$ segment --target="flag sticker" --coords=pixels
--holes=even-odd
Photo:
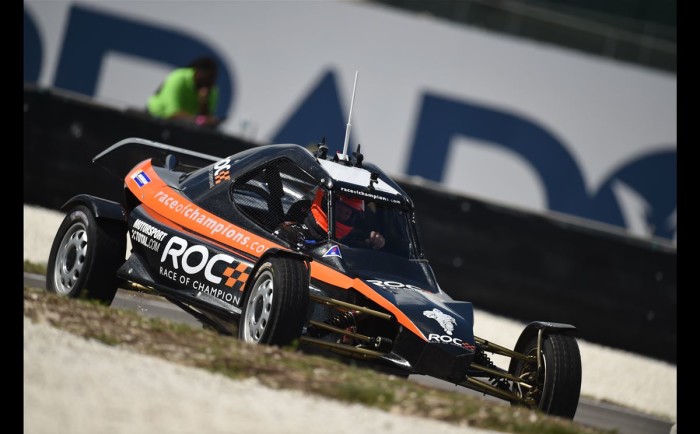
[[[323,257],[329,257],[334,256],[342,258],[341,252],[340,251],[339,246],[335,245],[333,245],[328,251],[323,254]]]
[[[151,181],[147,174],[143,171],[139,171],[139,172],[133,175],[132,178],[137,184],[140,187],[142,187]]]

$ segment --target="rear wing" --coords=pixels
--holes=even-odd
[[[145,139],[132,137],[121,140],[100,153],[93,158],[92,162],[98,165],[121,180],[136,164],[150,158],[155,166],[163,166],[167,155],[174,155],[178,163],[178,170],[188,172],[219,161],[223,158]]]

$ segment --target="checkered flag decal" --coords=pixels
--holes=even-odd
[[[223,275],[228,279],[223,283],[228,287],[238,290],[242,292],[245,284],[249,276],[252,267],[249,266],[243,263],[239,263],[235,268],[228,267],[224,270]]]

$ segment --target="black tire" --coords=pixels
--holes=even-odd
[[[67,213],[58,230],[51,248],[47,266],[46,289],[50,292],[69,297],[92,299],[110,305],[116,293],[120,281],[116,275],[116,271],[125,262],[126,242],[126,224],[114,220],[96,219],[91,210],[83,205],[77,205]]]
[[[521,389],[515,386],[513,392],[520,396],[530,396],[537,402],[537,408],[547,414],[569,419],[573,419],[578,406],[582,376],[580,352],[575,338],[566,335],[556,334],[548,334],[543,337],[542,348],[543,369],[537,386],[531,390]],[[533,379],[537,370],[537,364],[518,361],[510,373],[527,380]],[[523,354],[535,355],[537,351],[537,336],[534,336],[522,349]]]
[[[246,292],[243,302],[242,314],[239,323],[239,338],[246,342],[283,346],[291,343],[301,335],[309,300],[309,280],[307,268],[302,261],[281,257],[272,257],[265,260],[256,272],[250,288]]]

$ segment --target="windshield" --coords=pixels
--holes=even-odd
[[[417,237],[411,212],[396,205],[377,200],[369,200],[358,198],[345,198],[336,194],[333,199],[334,207],[334,212],[333,240],[350,247],[373,249],[408,259],[420,259]],[[378,233],[384,241],[378,245],[370,242],[372,232]]]

